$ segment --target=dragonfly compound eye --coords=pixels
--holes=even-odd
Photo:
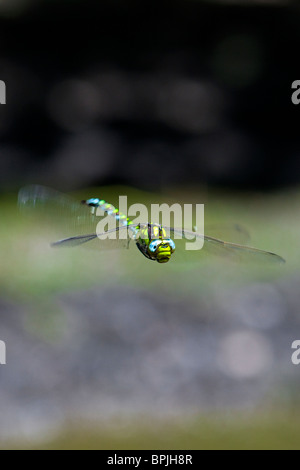
[[[153,253],[157,250],[158,246],[162,243],[161,242],[160,240],[155,240],[151,242],[149,246],[149,250]]]
[[[167,242],[171,249],[172,254],[174,252],[176,247],[175,248],[175,244],[173,240],[172,239],[168,239],[164,241]]]

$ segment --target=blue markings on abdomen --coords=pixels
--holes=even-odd
[[[84,202],[88,205],[95,206],[99,206],[100,201],[99,198],[91,198],[87,200]]]
[[[120,213],[118,209],[116,209],[113,205],[108,203],[104,200],[100,200],[99,198],[91,198],[82,202],[92,207],[98,207],[102,210],[107,214],[111,216],[115,217],[115,219],[119,221],[125,226],[130,226],[132,223],[130,219],[124,214]]]

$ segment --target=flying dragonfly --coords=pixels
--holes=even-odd
[[[121,247],[128,248],[131,240],[145,258],[162,264],[167,262],[172,258],[176,259],[177,251],[174,239],[180,238],[189,241],[194,238],[198,238],[204,242],[201,251],[213,254],[230,256],[237,259],[259,261],[265,264],[274,263],[284,263],[285,261],[282,257],[274,253],[249,246],[235,243],[211,236],[175,227],[167,227],[160,224],[147,221],[136,224],[111,204],[102,199],[96,197],[81,201],[77,201],[68,196],[46,187],[37,185],[23,187],[19,192],[18,199],[20,208],[26,211],[39,209],[42,213],[59,217],[74,235],[51,243],[53,247],[72,247],[90,243],[96,240],[96,248],[100,250]],[[105,214],[113,217],[118,224],[114,229],[110,229],[102,233],[97,233],[97,226],[99,219],[94,215],[98,208]],[[238,235],[248,235],[239,225],[233,225],[231,232],[235,231]],[[194,251],[190,251],[190,256],[193,256]],[[110,239],[110,235],[114,235],[114,239]],[[224,232],[229,232],[227,227]],[[125,236],[120,236],[121,231]]]

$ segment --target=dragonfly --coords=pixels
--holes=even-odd
[[[258,261],[265,263],[284,263],[285,261],[282,257],[274,253],[245,245],[227,241],[194,231],[173,227],[166,227],[160,224],[147,221],[137,224],[111,204],[102,199],[95,197],[80,201],[76,201],[70,197],[55,190],[39,185],[30,185],[19,190],[18,201],[20,208],[24,211],[40,210],[40,214],[61,219],[66,227],[73,232],[73,235],[50,243],[54,247],[72,247],[95,242],[98,249],[108,249],[122,246],[128,248],[131,240],[135,243],[138,250],[147,259],[163,264],[169,262],[172,257],[176,258],[177,251],[176,249],[177,239],[190,240],[196,237],[203,241],[202,251],[219,255],[226,255],[234,258]],[[114,228],[101,233],[97,233],[97,225],[100,219],[95,215],[99,208],[105,215],[113,217],[118,225]],[[248,234],[240,226],[234,225],[232,230],[241,235]],[[126,236],[116,236],[126,230]],[[114,234],[115,240],[109,237]]]

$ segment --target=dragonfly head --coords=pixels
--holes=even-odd
[[[175,244],[173,240],[169,239],[155,239],[157,240],[152,240],[149,245],[148,250],[149,254],[152,259],[156,259],[158,263],[165,263],[169,261],[171,257],[172,253],[174,253],[175,249]]]

